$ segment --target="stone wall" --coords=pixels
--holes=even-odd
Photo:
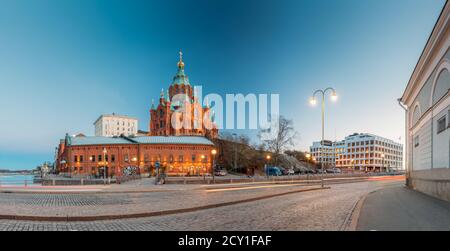
[[[443,200],[450,201],[450,168],[441,168],[437,169],[414,171],[412,172],[410,177],[409,186],[413,189]]]

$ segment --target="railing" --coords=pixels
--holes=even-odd
[[[6,180],[0,180],[0,187],[22,187],[35,186],[39,186],[42,185],[31,180],[14,180],[10,181]]]
[[[268,182],[293,182],[297,181],[314,182],[318,182],[322,179],[322,174],[319,173],[315,174],[290,175],[276,176],[256,176],[250,177],[246,176],[240,177],[216,177],[214,182],[217,184],[238,183]],[[212,183],[212,177],[189,177],[169,176],[166,181],[167,184],[208,184]],[[403,173],[358,173],[342,173],[341,174],[327,173],[324,174],[324,179],[335,178],[362,178],[378,176],[393,175],[403,175]]]

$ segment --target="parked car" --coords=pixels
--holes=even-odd
[[[280,176],[282,175],[282,171],[281,173],[280,168],[276,167],[268,167],[266,171],[266,174],[269,176]]]
[[[217,170],[216,168],[215,172],[215,176],[226,176],[228,174],[226,170],[222,169]]]
[[[330,168],[332,169],[328,169],[327,168],[326,173],[331,173],[338,174],[342,172],[341,169],[337,168]]]
[[[312,169],[309,169],[305,171],[305,174],[314,174],[319,173],[317,171]]]

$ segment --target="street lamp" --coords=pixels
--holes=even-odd
[[[268,178],[268,170],[271,158],[271,155],[266,155],[267,164],[266,162],[265,166],[265,170],[266,178]]]
[[[310,160],[311,156],[311,154],[307,153],[305,156],[308,161]]]
[[[311,105],[315,105],[317,104],[316,95],[321,94],[322,100],[321,106],[322,110],[321,116],[322,118],[322,139],[321,143],[323,148],[324,140],[324,124],[325,104],[325,97],[327,92],[330,91],[331,93],[331,100],[333,101],[337,101],[337,94],[334,88],[329,87],[323,90],[316,90],[311,97],[310,100]],[[321,161],[321,183],[322,189],[324,186],[324,163],[325,162]]]
[[[201,160],[202,164],[201,162],[201,167],[203,170],[204,164],[205,155],[201,155]],[[200,176],[200,172],[198,169],[197,174],[198,172],[198,176]]]
[[[238,134],[234,133],[231,135],[233,136],[234,144],[234,168],[236,172],[237,169],[237,135]]]
[[[103,172],[104,170],[104,174],[103,177],[104,175],[104,180],[106,180],[106,158],[107,150],[105,147],[103,150],[103,161],[104,167]]]
[[[215,175],[214,171],[215,167],[215,157],[217,153],[217,150],[215,149],[214,148],[211,152],[211,153],[213,156],[213,160],[211,170],[213,181],[214,185],[215,183]]]

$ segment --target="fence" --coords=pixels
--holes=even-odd
[[[0,180],[0,187],[8,187],[12,186],[17,187],[15,186],[19,187],[40,186],[40,184],[38,183],[36,183],[32,180]]]
[[[271,176],[240,177],[216,177],[214,181],[215,184],[245,183],[264,182],[292,182],[296,181],[313,182],[317,182],[321,180],[322,176],[321,174],[304,174],[302,175]],[[166,179],[166,184],[211,184],[213,181],[211,176],[206,177],[170,177]],[[349,173],[347,174],[324,174],[324,179],[335,178],[365,178],[377,176],[392,175],[401,175],[404,173],[391,174],[393,173]]]

